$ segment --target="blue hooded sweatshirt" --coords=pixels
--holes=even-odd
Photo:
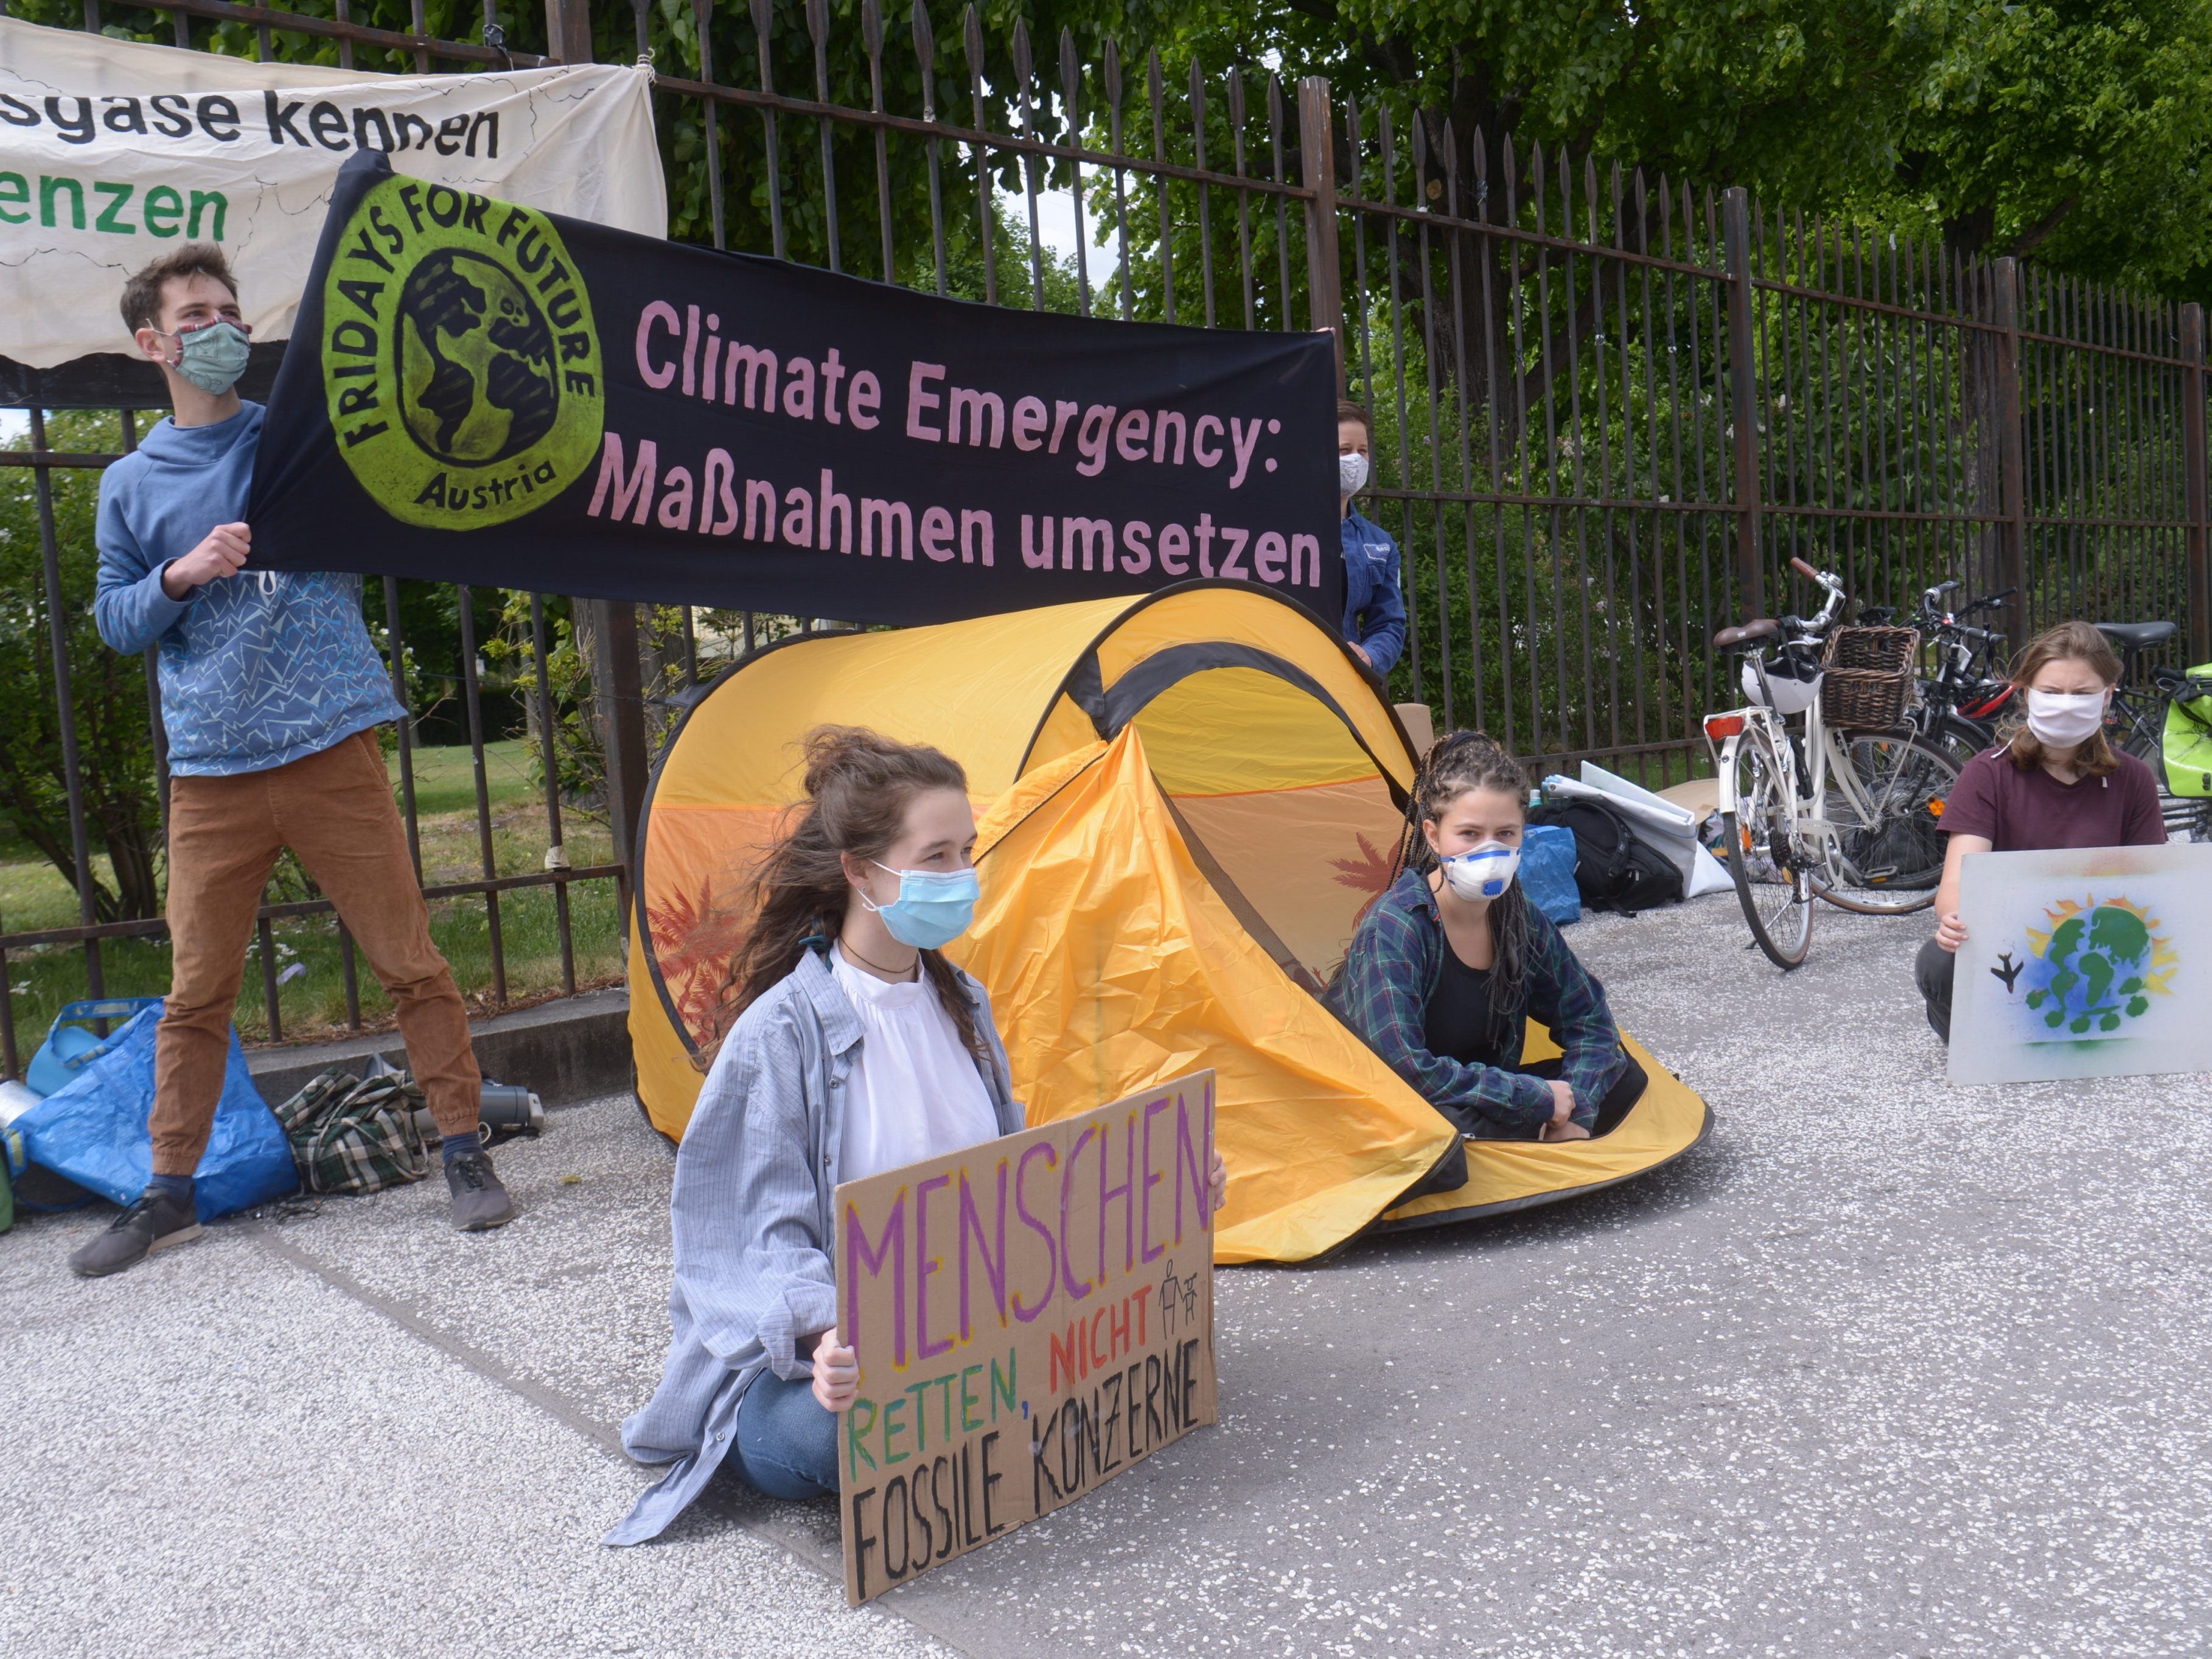
[[[96,532],[100,556],[95,618],[102,640],[119,653],[136,654],[157,645],[159,683],[173,773],[182,777],[230,775],[270,769],[325,750],[356,732],[404,716],[361,613],[361,578],[348,574],[256,572],[251,562],[237,574],[172,600],[161,588],[162,572],[218,526],[243,519],[264,410],[247,402],[237,416],[211,426],[181,428],[163,418],[133,453],[110,465],[102,479]]]

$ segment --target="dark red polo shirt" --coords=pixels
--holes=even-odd
[[[1999,747],[1978,755],[1961,769],[1940,821],[1945,832],[1986,837],[1998,852],[2160,844],[2166,840],[2154,775],[2144,763],[2122,751],[2118,770],[2101,777],[2083,777],[2070,784],[2062,783],[2039,765],[2021,769]]]

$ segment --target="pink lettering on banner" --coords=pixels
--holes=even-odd
[[[652,336],[656,327],[665,329],[672,337],[669,343],[672,348],[681,333],[681,322],[673,307],[656,300],[641,311],[635,337],[635,352],[638,372],[647,386],[655,390],[665,390],[674,381],[678,365],[672,360],[664,365],[653,362],[651,356]]]

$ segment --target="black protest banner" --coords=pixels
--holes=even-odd
[[[1231,332],[1027,313],[951,301],[771,260],[675,246],[396,174],[382,155],[362,154],[343,169],[264,431],[249,507],[257,568],[336,568],[609,598],[743,608],[862,622],[922,623],[1151,589],[1198,576],[1249,580],[1300,600],[1333,621],[1340,612],[1332,350],[1326,335]]]

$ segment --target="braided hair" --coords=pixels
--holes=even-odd
[[[1407,804],[1405,823],[1394,874],[1409,869],[1426,878],[1440,863],[1424,831],[1423,824],[1439,822],[1452,805],[1469,791],[1492,791],[1525,803],[1528,785],[1526,772],[1505,747],[1486,733],[1462,730],[1441,738],[1428,750]],[[1505,1048],[1525,1014],[1531,926],[1528,904],[1517,880],[1488,904],[1487,915],[1494,949],[1490,982],[1491,1047]]]

